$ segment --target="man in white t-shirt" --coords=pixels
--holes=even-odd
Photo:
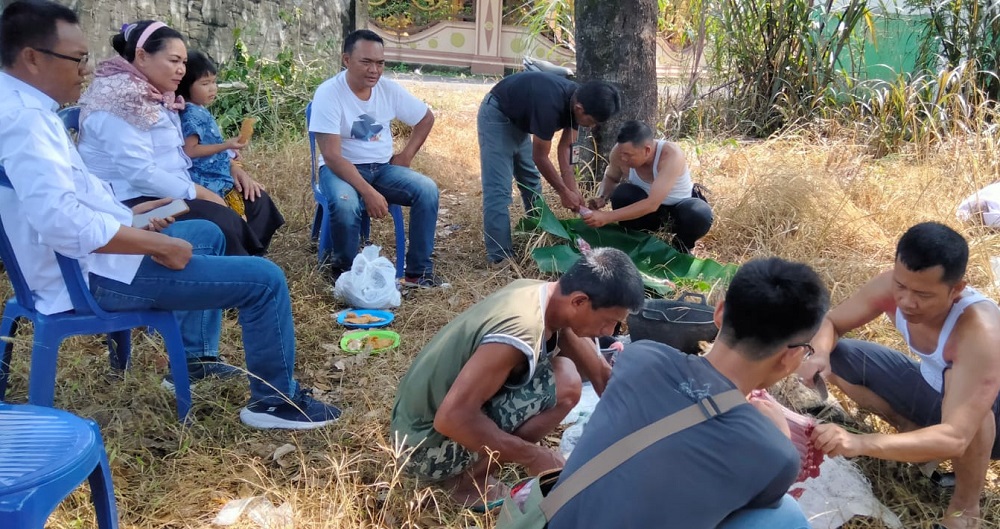
[[[392,80],[382,78],[385,60],[383,40],[371,30],[357,30],[345,37],[342,59],[346,69],[318,86],[312,104],[308,130],[315,134],[320,153],[319,185],[330,204],[330,229],[336,234],[330,255],[324,257],[335,275],[350,268],[359,246],[362,211],[377,219],[387,216],[389,203],[410,206],[409,247],[406,256],[404,286],[433,287],[443,285],[434,274],[431,261],[438,208],[438,188],[433,180],[409,168],[413,158],[433,128],[434,116],[429,107]],[[395,118],[413,127],[409,140],[400,152],[394,154],[391,122]]]

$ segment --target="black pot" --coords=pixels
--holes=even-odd
[[[703,295],[687,293],[677,300],[652,299],[646,301],[643,308],[636,314],[630,314],[627,320],[631,342],[646,339],[666,344],[688,354],[699,354],[701,350],[699,346],[699,341],[713,341],[719,331],[713,320],[714,308],[707,304]],[[699,301],[689,302],[684,299],[694,299]]]

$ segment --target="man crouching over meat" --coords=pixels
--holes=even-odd
[[[400,380],[390,427],[398,442],[409,448],[405,470],[417,479],[435,483],[451,493],[456,502],[477,510],[492,508],[509,491],[492,476],[500,468],[496,463],[515,462],[533,473],[562,467],[565,462],[558,453],[537,443],[558,425],[580,398],[581,374],[591,380],[597,393],[602,394],[612,369],[598,353],[593,338],[611,334],[616,325],[644,304],[642,277],[626,253],[610,248],[599,248],[585,254],[556,282],[518,280],[479,302],[448,323],[419,353],[406,375]]]
[[[894,268],[875,277],[849,298],[830,311],[814,341],[817,353],[799,372],[808,381],[818,372],[861,407],[878,413],[900,432],[893,434],[853,434],[835,425],[819,425],[813,433],[814,446],[833,456],[864,456],[915,463],[951,459],[955,474],[955,488],[943,517],[936,525],[947,529],[975,529],[981,527],[980,503],[990,459],[1000,459],[1000,441],[996,434],[1000,417],[1000,312],[995,302],[966,285],[965,275],[969,253],[967,241],[950,227],[930,221],[912,226],[898,241]],[[884,314],[898,328],[910,351],[909,355],[875,343],[839,338],[845,333],[862,326]]]
[[[560,490],[586,464],[623,438],[699,402],[704,420],[656,441],[618,465],[577,494],[550,518],[549,529],[593,527],[715,529],[803,529],[811,527],[795,500],[786,494],[799,473],[800,457],[789,436],[789,427],[780,405],[768,400],[743,400],[754,390],[766,388],[795,371],[813,351],[811,342],[829,306],[828,291],[814,271],[805,265],[774,258],[751,261],[740,266],[714,316],[720,331],[710,351],[705,356],[688,355],[666,345],[650,341],[638,341],[625,347],[615,365],[615,372],[551,494],[564,495]],[[735,389],[735,406],[719,414],[709,410],[723,408]],[[580,472],[594,472],[592,465]]]

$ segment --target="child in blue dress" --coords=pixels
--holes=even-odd
[[[218,91],[216,66],[205,53],[192,49],[188,54],[186,73],[176,92],[186,100],[185,109],[180,112],[182,131],[185,138],[184,151],[193,162],[189,174],[195,182],[216,193],[225,200],[230,207],[245,218],[250,228],[265,249],[269,246],[272,236],[285,222],[283,217],[261,184],[252,179],[237,160],[238,151],[247,145],[236,138],[224,140],[217,122],[206,108],[215,100]]]

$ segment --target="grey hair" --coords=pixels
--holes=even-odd
[[[574,292],[582,292],[590,298],[592,308],[596,309],[616,307],[625,308],[632,312],[640,310],[644,304],[645,294],[642,279],[638,270],[627,254],[615,248],[603,247],[586,252],[558,281],[561,293],[565,295]]]

